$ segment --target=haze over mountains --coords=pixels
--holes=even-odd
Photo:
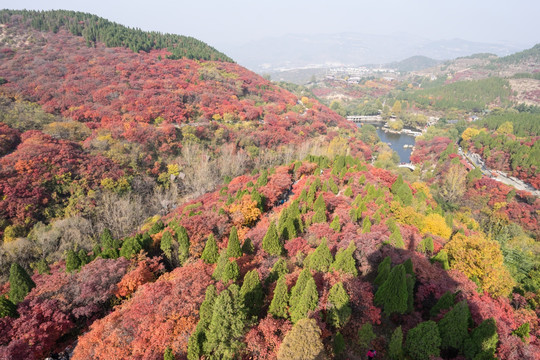
[[[420,55],[439,60],[445,60],[477,53],[491,53],[502,56],[525,49],[527,45],[503,43],[487,43],[475,42],[459,39],[432,40],[407,34],[383,35],[375,35],[356,33],[338,33],[334,34],[304,35],[294,34],[252,41],[241,45],[231,46],[227,49],[228,54],[240,64],[260,73],[286,69],[309,68],[318,68],[347,65],[382,64],[398,61],[414,56]]]

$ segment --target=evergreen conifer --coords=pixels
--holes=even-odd
[[[238,278],[240,274],[239,266],[235,260],[231,261],[229,261],[225,268],[221,277],[221,282],[226,283],[230,280],[236,281]]]
[[[331,227],[334,231],[339,233],[341,231],[341,227],[339,215],[336,215],[333,219],[330,225],[330,229]]]
[[[295,307],[301,297],[307,283],[309,279],[313,277],[309,269],[304,268],[299,275],[295,285],[291,289],[291,294],[289,300],[289,304],[290,308]]]
[[[264,251],[271,255],[277,256],[282,254],[284,250],[282,244],[279,240],[279,238],[275,222],[271,222],[271,223],[263,239],[262,243],[262,247]]]
[[[245,316],[244,309],[239,306],[240,303],[234,299],[234,295],[231,291],[232,285],[230,288],[222,291],[215,300],[214,309],[211,321],[206,332],[206,336],[207,340],[205,344],[204,352],[209,358],[224,359],[234,359],[242,345],[242,337],[244,332],[245,320]]]
[[[337,195],[339,191],[339,189],[335,182],[334,183],[333,177],[330,177],[328,181],[328,186],[329,188],[333,193]]]
[[[318,304],[318,300],[319,300],[315,282],[312,276],[307,281],[303,292],[295,306],[290,308],[291,321],[294,323],[303,318],[307,317],[308,312],[316,309]]]
[[[255,249],[250,238],[246,238],[242,246],[241,250],[243,254],[247,254],[250,255],[254,253],[255,251]]]
[[[459,350],[461,353],[464,349],[464,340],[469,337],[468,330],[468,326],[471,315],[466,301],[462,301],[457,304],[448,312],[445,315],[438,323],[439,332],[441,339],[441,349],[447,349],[451,348]]]
[[[228,242],[227,251],[227,256],[230,258],[236,258],[242,256],[242,253],[236,227],[234,225],[231,229]]]
[[[441,250],[433,257],[431,258],[432,262],[435,261],[439,262],[444,270],[449,270],[450,268],[448,259],[448,255],[446,251],[445,250]]]
[[[0,318],[7,317],[13,317],[11,318],[17,317],[17,313],[16,306],[13,302],[1,295],[0,300]]]
[[[275,281],[280,277],[288,273],[288,270],[286,260],[282,258],[281,258],[275,262],[266,280],[266,283],[269,284]]]
[[[391,268],[391,259],[388,255],[378,266],[378,274],[374,281],[374,285],[380,286],[385,282],[390,272]]]
[[[354,241],[350,241],[349,246],[345,249],[340,249],[336,255],[335,260],[330,269],[332,270],[350,274],[354,276],[358,276],[358,271],[356,267],[356,262],[354,258],[354,252],[356,248]]]
[[[77,255],[80,261],[80,267],[81,267],[89,263],[91,259],[90,258],[87,253],[86,250],[82,249],[80,249]]]
[[[371,231],[371,225],[372,225],[368,216],[366,216],[363,221],[362,232],[365,233],[370,233]]]
[[[279,348],[277,356],[277,360],[322,360],[327,358],[324,352],[324,346],[321,337],[321,330],[314,319],[300,319],[285,336],[283,341]]]
[[[176,231],[176,236],[178,244],[178,259],[180,264],[183,265],[187,260],[189,256],[189,246],[190,248],[189,238],[186,230],[183,226],[179,226],[177,233]]]
[[[373,327],[371,323],[367,322],[362,325],[358,332],[358,338],[359,344],[361,348],[366,349],[371,348],[372,344],[371,346],[372,341],[376,338],[376,336],[373,331]]]
[[[22,301],[30,291],[30,290],[36,286],[34,282],[25,270],[17,263],[12,263],[10,270],[9,280],[10,286],[9,295],[9,299],[13,304],[17,304]]]
[[[163,360],[175,360],[175,357],[173,352],[171,348],[169,347],[167,347],[164,353]]]
[[[204,262],[209,264],[213,264],[217,262],[219,258],[218,248],[214,235],[211,233],[208,237],[205,247],[201,255],[201,260],[202,258]]]
[[[243,300],[245,310],[246,309],[248,316],[255,317],[259,314],[263,302],[264,296],[262,286],[260,281],[258,272],[256,270],[252,270],[247,273],[244,277],[243,283],[240,291],[240,295]]]
[[[309,269],[322,272],[327,272],[332,264],[333,262],[333,258],[331,253],[328,247],[326,238],[322,238],[321,242],[314,252],[310,254],[306,260],[305,264]]]
[[[276,285],[271,303],[268,312],[276,318],[287,318],[287,306],[289,299],[287,285],[286,280],[284,275],[279,277]]]
[[[391,337],[389,344],[389,349],[388,354],[391,360],[402,360],[404,356],[403,353],[403,334],[401,326],[398,326],[394,331]]]
[[[332,325],[336,329],[342,328],[348,321],[351,315],[350,298],[341,282],[337,282],[329,291],[327,308],[326,321],[327,323]]]
[[[494,318],[490,318],[485,320],[476,328],[471,333],[470,338],[466,339],[464,343],[464,355],[469,359],[493,359],[497,348],[498,336],[496,322]]]
[[[404,314],[408,309],[408,292],[405,268],[404,269],[403,263],[392,268],[385,282],[380,286],[375,295],[374,299],[374,303],[379,306],[382,306],[385,314],[390,315],[394,313]]]
[[[75,271],[79,269],[81,264],[80,265],[80,260],[77,254],[73,249],[69,249],[66,254],[66,272],[70,273]]]
[[[326,205],[323,197],[321,192],[314,204],[314,208],[315,214],[314,214],[312,219],[312,223],[323,223],[327,222],[326,211]]]
[[[226,249],[225,249],[221,251],[221,252],[218,259],[217,264],[212,275],[212,276],[215,280],[219,280],[221,279],[226,268],[229,262],[229,258],[227,256]]]
[[[441,310],[447,309],[451,308],[454,304],[455,300],[455,296],[452,292],[448,291],[442,295],[437,302],[431,309],[430,312],[430,316],[433,317],[437,316]]]
[[[339,355],[343,353],[346,347],[345,341],[343,335],[339,332],[337,332],[334,338],[333,346],[333,350],[335,355]]]
[[[420,360],[428,360],[432,357],[438,357],[440,354],[441,339],[439,333],[437,325],[434,321],[427,321],[419,324],[408,332],[405,344],[405,348],[407,353],[411,359]]]

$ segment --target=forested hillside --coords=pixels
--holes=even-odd
[[[538,137],[535,114],[507,118],[504,112],[467,129],[438,124],[419,137],[411,158],[415,171],[399,168],[395,153],[378,139],[373,126],[359,128],[311,97],[306,89],[289,87],[300,97],[231,62],[210,60],[198,50],[177,53],[169,47],[185,48],[181,37],[141,33],[90,15],[68,12],[4,12],[0,32],[0,237],[0,359],[8,359],[232,359],[363,359],[370,348],[382,359],[536,359],[539,353],[540,269],[540,199],[481,175],[458,155],[458,143],[482,151],[505,151],[502,133],[521,146],[533,146]],[[500,162],[517,161],[515,169],[536,173],[536,160],[519,152]],[[380,104],[387,112],[402,113],[400,101],[391,106]],[[365,86],[373,90],[388,83],[374,82]]]

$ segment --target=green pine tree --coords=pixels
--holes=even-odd
[[[363,221],[362,230],[363,233],[370,233],[371,231],[371,225],[372,225],[368,216],[366,216]]]
[[[403,334],[401,326],[397,327],[392,334],[389,344],[388,354],[391,360],[403,360],[404,356],[403,351]]]
[[[173,352],[171,348],[169,347],[167,347],[164,353],[163,360],[175,360],[175,357]]]
[[[441,339],[441,349],[449,349],[451,348],[459,350],[461,353],[464,349],[464,340],[469,337],[468,330],[468,326],[471,316],[466,301],[462,301],[455,305],[438,323],[439,332]]]
[[[226,283],[230,280],[236,281],[238,278],[240,274],[239,266],[235,260],[231,261],[229,261],[224,270],[221,279],[222,283]]]
[[[470,337],[464,341],[464,354],[467,359],[494,359],[498,341],[498,336],[495,318],[490,318],[485,320],[476,328],[472,331]]]
[[[204,330],[202,330],[197,324],[197,326],[191,335],[188,341],[187,354],[187,360],[199,360],[203,354],[203,350],[205,345],[206,339],[206,334]]]
[[[246,309],[248,316],[255,317],[259,314],[264,298],[263,289],[260,281],[258,272],[256,270],[252,270],[247,273],[244,277],[243,283],[240,291],[240,295],[243,300],[245,309]]]
[[[190,248],[189,238],[186,230],[183,226],[179,226],[177,233],[176,231],[176,236],[178,244],[178,259],[180,264],[183,265],[187,260],[189,256],[189,246]]]
[[[281,258],[275,262],[266,280],[266,283],[269,284],[275,281],[280,277],[288,273],[288,270],[286,260],[282,258]]]
[[[391,269],[391,259],[388,255],[378,266],[378,274],[374,281],[374,285],[381,286],[386,280],[387,279]]]
[[[199,326],[203,329],[207,329],[207,328],[211,321],[214,307],[214,304],[217,297],[217,291],[215,285],[209,285],[206,289],[204,301],[201,304],[199,311]]]
[[[77,255],[80,261],[80,267],[82,267],[90,262],[90,260],[91,260],[86,251],[87,250],[81,249],[80,249]]]
[[[291,289],[291,294],[289,300],[289,308],[296,306],[301,297],[304,290],[309,279],[312,279],[312,275],[309,269],[304,268],[299,275],[295,285]]]
[[[358,332],[358,340],[359,344],[362,349],[368,349],[372,347],[372,342],[376,337],[376,336],[373,331],[373,327],[371,323],[367,322],[362,325]]]
[[[419,243],[418,250],[420,252],[429,254],[433,253],[434,249],[434,247],[433,238],[429,236],[425,238]]]
[[[522,324],[522,325],[512,332],[512,334],[519,337],[523,342],[527,342],[528,339],[530,335],[530,326],[528,322],[526,322]]]
[[[332,264],[333,262],[333,258],[327,244],[326,238],[322,238],[320,243],[318,247],[316,248],[314,252],[309,255],[305,262],[305,266],[312,270],[323,272],[327,272]]]
[[[120,256],[121,256],[129,260],[130,259],[137,254],[142,250],[142,247],[135,237],[127,237],[122,244],[120,251]]]
[[[345,249],[341,249],[337,252],[335,260],[330,269],[330,270],[339,271],[343,273],[347,273],[354,276],[358,276],[358,271],[356,266],[356,262],[354,258],[354,254],[356,247],[354,241],[350,241],[349,246]]]
[[[450,308],[454,305],[455,301],[455,296],[452,292],[448,291],[442,295],[437,302],[431,309],[430,312],[430,316],[433,317],[437,316],[441,310],[449,309]]]
[[[206,334],[207,340],[205,344],[204,352],[209,358],[216,359],[234,359],[242,346],[242,338],[244,334],[245,320],[245,313],[239,302],[235,301],[233,292],[231,292],[231,288],[222,291],[215,300],[213,315]]]
[[[247,254],[249,255],[254,254],[255,250],[254,246],[250,238],[246,238],[244,241],[244,242],[241,249],[243,254]]]
[[[345,341],[343,335],[339,332],[337,332],[334,338],[333,346],[333,350],[335,355],[339,355],[343,353],[345,350],[346,346]]]
[[[280,242],[275,222],[271,222],[271,223],[264,237],[262,242],[262,246],[263,250],[267,252],[268,254],[276,256],[281,255],[284,251],[283,244]]]
[[[408,332],[405,344],[405,348],[407,353],[411,359],[424,360],[428,360],[432,357],[438,357],[440,354],[441,339],[439,333],[437,325],[434,321],[427,321],[419,324]]]
[[[408,309],[408,297],[409,295],[407,285],[406,274],[404,266],[401,264],[393,267],[386,280],[378,289],[374,298],[374,303],[378,306],[382,306],[385,314],[390,315],[394,313],[404,314]]]
[[[290,308],[291,321],[294,323],[303,318],[307,317],[308,312],[316,309],[318,304],[318,300],[319,300],[315,282],[312,276],[307,281],[303,292],[300,298],[295,306]]]
[[[391,191],[393,194],[397,194],[399,190],[404,183],[402,175],[400,174],[396,180],[391,187]]]
[[[227,256],[230,258],[236,258],[242,256],[242,253],[236,227],[232,226],[230,234],[227,249]]]
[[[345,191],[344,194],[344,195],[348,197],[352,197],[353,196],[353,192],[351,186],[348,186]]]
[[[6,317],[10,317],[14,318],[17,317],[17,307],[12,301],[2,296],[0,298],[0,318]]]
[[[18,263],[12,263],[10,270],[9,280],[10,286],[9,295],[9,299],[12,303],[17,304],[24,300],[26,296],[30,291],[30,290],[36,286],[34,282],[25,270]]]
[[[257,180],[256,185],[257,187],[261,187],[266,185],[268,182],[268,172],[265,168],[261,173]]]
[[[219,258],[218,246],[217,245],[214,235],[211,233],[208,237],[205,247],[201,255],[201,260],[202,258],[204,262],[209,264],[213,264],[217,262]]]
[[[66,272],[70,273],[76,271],[80,268],[81,263],[79,258],[77,254],[74,250],[71,249],[67,251],[66,256]]]
[[[398,228],[393,232],[392,232],[389,238],[390,244],[397,248],[403,249],[405,246],[402,236]]]
[[[338,282],[330,289],[328,297],[327,311],[326,318],[326,322],[331,325],[337,329],[342,328],[348,321],[351,315],[352,311],[350,305],[350,298],[341,282]]]
[[[225,249],[221,251],[221,252],[218,259],[217,264],[212,275],[212,276],[215,280],[219,280],[221,279],[226,268],[229,262],[229,258],[227,256],[226,249]]]
[[[444,250],[440,250],[435,256],[431,258],[432,263],[433,262],[435,261],[439,262],[444,270],[448,270],[450,269],[448,259],[448,255],[446,251]]]
[[[333,219],[330,225],[330,228],[334,230],[334,231],[339,233],[341,231],[341,227],[339,215],[336,215]]]
[[[279,277],[279,278],[275,288],[272,300],[268,312],[276,318],[287,318],[287,306],[289,298],[286,280],[284,275]]]
[[[314,204],[314,209],[315,213],[312,218],[312,223],[323,223],[327,222],[326,211],[326,205],[323,197],[321,192]]]
[[[339,191],[339,189],[335,182],[334,183],[333,177],[330,177],[328,181],[328,186],[329,188],[333,193],[337,195]]]
[[[173,238],[170,232],[168,231],[164,231],[162,235],[161,241],[160,244],[160,248],[163,252],[166,258],[170,263],[172,259],[172,250]]]

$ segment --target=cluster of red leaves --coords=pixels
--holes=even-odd
[[[213,267],[199,261],[174,270],[153,283],[144,285],[127,301],[106,317],[93,323],[89,332],[81,336],[73,355],[73,359],[162,359],[165,348],[169,345],[176,354],[186,354],[188,338],[198,322],[198,310],[205,296],[206,287],[213,283],[211,276]]]
[[[415,144],[415,149],[411,155],[410,159],[413,164],[418,164],[423,163],[429,160],[433,163],[437,161],[440,155],[447,147],[451,142],[450,138],[442,137],[435,137],[429,141],[421,140],[417,140]]]
[[[0,122],[0,156],[3,156],[14,150],[20,142],[20,133],[18,130],[10,128],[9,126],[5,124]]]
[[[135,262],[135,268],[128,272],[117,285],[117,289],[115,295],[120,298],[130,297],[140,286],[156,279],[160,273],[164,271],[164,266],[160,262],[160,258],[156,257],[150,259],[146,258]]]
[[[0,158],[0,216],[19,224],[28,224],[44,217],[42,212],[51,202],[60,201],[69,195],[68,187],[72,184],[78,184],[86,190],[99,186],[102,179],[107,178],[115,180],[124,175],[123,171],[110,160],[100,155],[94,156],[85,154],[79,145],[68,141],[55,139],[38,131],[26,131],[21,138],[21,143],[14,152]]]
[[[128,261],[123,258],[115,260],[107,260],[99,258],[82,268],[80,272],[71,275],[64,272],[63,266],[58,266],[53,269],[51,275],[34,275],[36,286],[18,306],[19,317],[15,319],[6,317],[0,319],[0,359],[41,359],[58,350],[62,350],[61,338],[78,328],[83,330],[95,319],[102,316],[107,310],[108,303],[116,290],[116,286],[128,268]]]

